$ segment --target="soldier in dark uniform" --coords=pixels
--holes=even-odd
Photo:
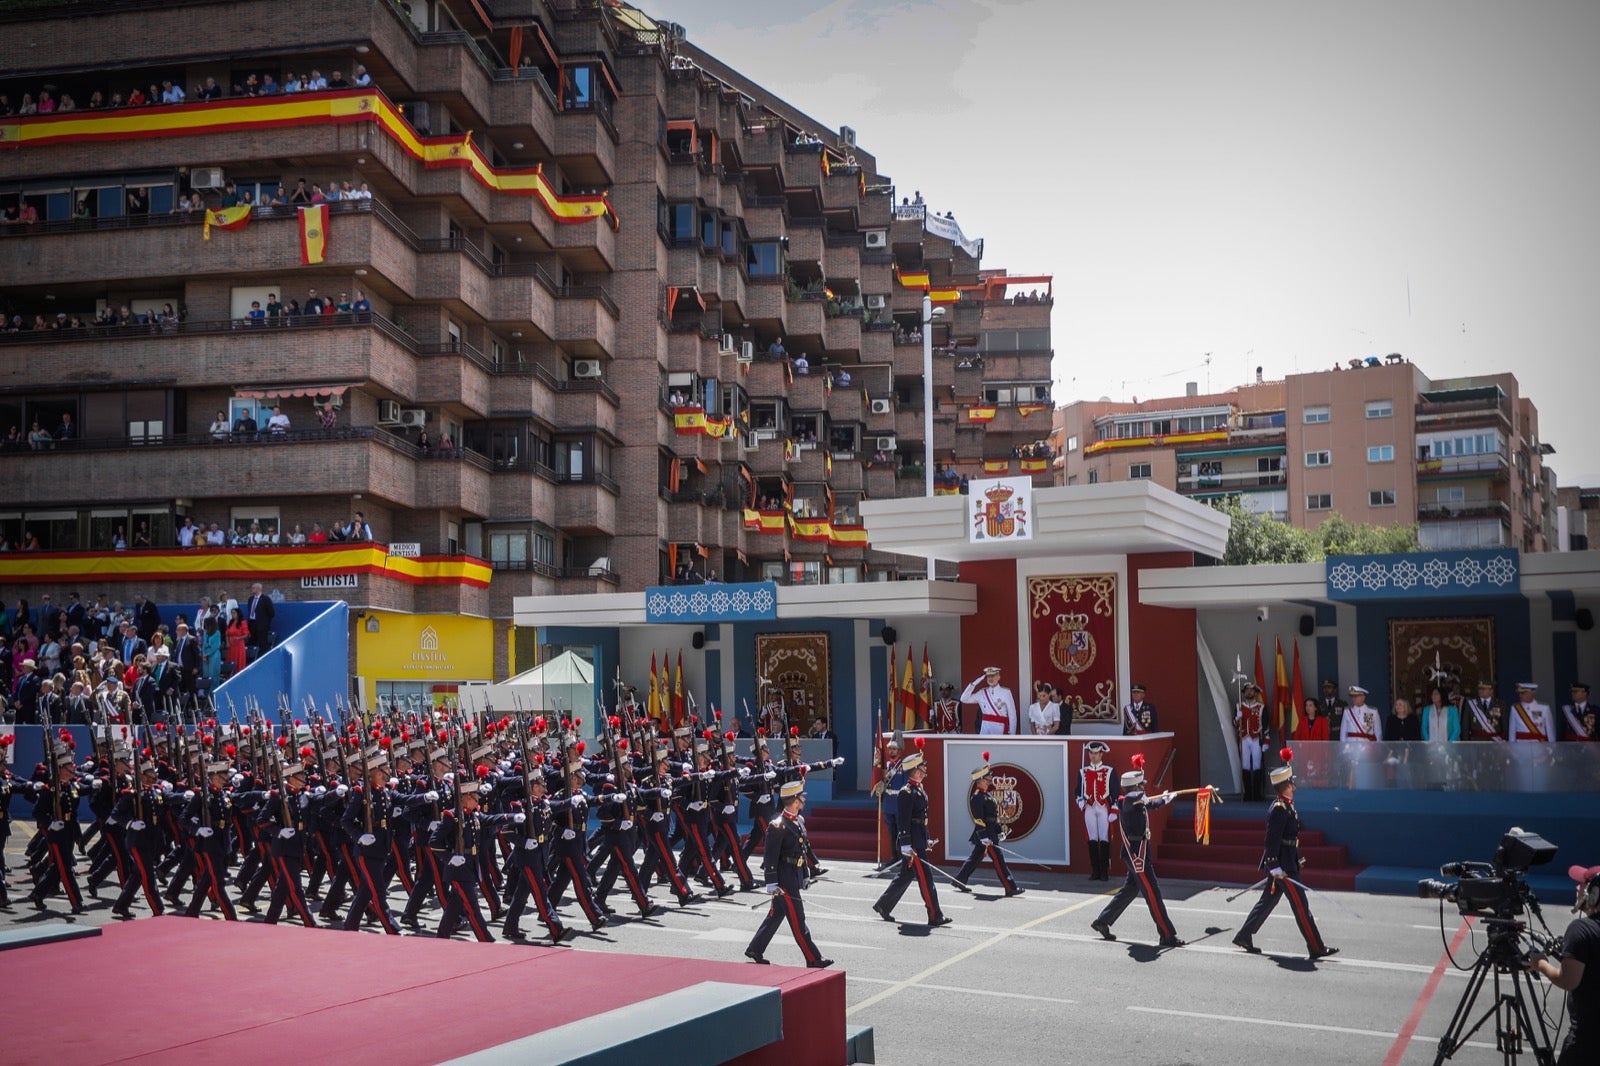
[[[740,844],[741,854],[746,861],[763,842],[769,824],[778,812],[774,797],[777,772],[767,753],[765,730],[759,728],[753,740],[753,755],[749,772],[740,786],[740,791],[750,797],[751,830]]]
[[[118,798],[123,790],[131,785],[130,754],[119,747],[112,756],[110,767],[97,765],[86,781],[90,790],[89,807],[102,831],[99,846],[90,850],[92,865],[86,880],[90,893],[97,896],[101,884],[115,873],[119,888],[129,883],[131,863],[126,854],[124,824],[114,813]]]
[[[1474,741],[1506,741],[1505,707],[1494,696],[1495,685],[1492,679],[1484,679],[1477,684],[1477,697],[1466,700],[1462,711],[1467,738]]]
[[[286,763],[281,772],[285,791],[269,798],[257,815],[257,832],[266,838],[269,862],[275,872],[265,922],[275,925],[286,907],[290,907],[305,927],[314,928],[316,924],[307,904],[302,883],[308,834],[306,830],[306,814],[311,802],[307,787],[307,772],[303,763]]]
[[[907,782],[897,798],[898,847],[904,860],[897,874],[873,908],[885,921],[893,921],[892,911],[912,881],[917,881],[928,914],[928,924],[930,928],[949,924],[951,920],[942,913],[933,879],[927,868],[929,841],[928,831],[929,799],[922,786],[927,770],[922,751],[915,751],[901,759],[901,769],[907,774]]]
[[[1340,698],[1336,682],[1330,678],[1326,678],[1321,682],[1322,692],[1323,716],[1330,724],[1342,721],[1344,711],[1348,705],[1347,701]]]
[[[13,789],[13,779],[6,761],[6,749],[15,745],[15,733],[0,736],[0,907],[10,907],[7,885],[9,873],[4,856],[11,831],[11,820],[10,805]]]
[[[653,877],[666,882],[676,896],[681,907],[695,898],[680,872],[671,848],[668,826],[674,804],[678,778],[672,774],[669,749],[661,748],[655,754],[655,771],[639,790],[641,823],[646,856],[639,872],[640,881],[648,888]]]
[[[439,895],[441,907],[445,903],[442,872],[430,844],[431,836],[440,823],[440,803],[453,804],[450,753],[446,747],[437,747],[428,753],[431,772],[424,802],[410,810],[416,844],[417,872],[409,898],[401,917],[401,923],[413,929],[419,928],[418,912],[431,893]]]
[[[716,771],[711,768],[707,740],[701,739],[695,742],[695,770],[685,775],[685,787],[679,798],[681,802],[677,809],[678,819],[684,830],[685,842],[679,865],[680,872],[686,880],[699,872],[700,879],[711,887],[719,898],[729,894],[734,890],[726,885],[711,855],[709,838],[710,828],[709,808]]]
[[[183,814],[183,821],[192,837],[195,878],[194,894],[186,911],[187,917],[198,917],[207,897],[212,899],[228,921],[237,921],[237,916],[226,890],[226,871],[229,851],[228,840],[232,800],[226,788],[232,767],[226,760],[209,762],[205,768],[207,780],[190,798]]]
[[[879,865],[879,871],[886,870],[900,861],[897,851],[898,832],[897,819],[897,797],[905,782],[905,775],[900,766],[900,745],[892,739],[885,743],[882,750],[880,776],[872,790],[874,796],[881,799],[880,808],[891,853],[887,860]]]
[[[112,908],[113,915],[126,919],[133,917],[129,909],[136,894],[142,889],[153,915],[159,916],[164,913],[155,872],[163,840],[161,826],[166,793],[158,778],[158,767],[153,763],[143,763],[139,769],[139,780],[122,790],[110,819],[125,828],[125,846],[132,870]]]
[[[1250,954],[1260,953],[1252,938],[1276,907],[1280,897],[1288,897],[1294,918],[1305,941],[1310,959],[1315,960],[1336,954],[1339,949],[1328,946],[1323,942],[1311,912],[1304,888],[1295,880],[1300,872],[1298,841],[1301,825],[1294,803],[1295,784],[1292,773],[1292,751],[1286,748],[1279,752],[1285,763],[1271,770],[1270,777],[1278,798],[1269,807],[1264,853],[1258,867],[1269,875],[1260,897],[1232,942]]]
[[[354,897],[343,924],[345,931],[358,931],[369,911],[376,918],[387,935],[400,935],[398,924],[388,905],[388,888],[395,871],[391,834],[403,821],[402,813],[388,789],[390,762],[382,750],[367,751],[364,761],[365,782],[351,790],[342,820],[342,828],[346,836],[354,841],[352,877],[356,884]]]
[[[1132,762],[1134,768],[1122,775],[1120,785],[1122,793],[1119,803],[1123,850],[1128,869],[1126,883],[1090,925],[1106,940],[1116,940],[1111,928],[1136,895],[1143,895],[1159,934],[1159,945],[1165,947],[1182,947],[1185,942],[1178,937],[1165,907],[1151,854],[1148,812],[1171,803],[1171,795],[1147,796],[1145,790],[1144,760],[1142,755],[1134,755]]]
[[[1143,735],[1159,731],[1159,716],[1156,706],[1145,701],[1146,689],[1143,684],[1133,684],[1131,688],[1131,702],[1123,709],[1123,735]]]
[[[552,859],[550,845],[554,832],[554,824],[546,796],[543,755],[533,755],[536,765],[530,769],[524,812],[523,832],[506,872],[512,880],[512,889],[506,912],[503,933],[509,939],[524,939],[519,923],[530,896],[541,921],[545,926],[553,943],[560,943],[569,933],[551,901],[549,871]]]
[[[969,812],[975,826],[969,839],[974,849],[955,877],[956,886],[961,891],[970,892],[967,882],[986,855],[993,863],[1006,897],[1021,895],[1024,890],[1018,887],[998,846],[1005,834],[999,820],[998,806],[993,796],[989,752],[983,752],[983,764],[971,772],[973,783],[969,799]]]
[[[633,854],[637,847],[637,834],[635,826],[635,796],[630,764],[624,759],[617,759],[615,781],[603,787],[599,800],[599,815],[604,871],[598,882],[595,895],[597,905],[607,914],[611,913],[605,902],[620,876],[623,880],[642,917],[648,917],[659,910],[648,897],[633,861]]]
[[[768,912],[744,954],[753,962],[766,965],[765,951],[777,929],[784,921],[788,922],[808,968],[825,968],[832,965],[832,960],[823,957],[812,939],[806,921],[801,894],[807,883],[803,820],[799,816],[804,801],[803,782],[795,781],[780,786],[782,813],[770,822],[763,855],[765,890],[772,898]]]
[[[35,887],[29,898],[37,910],[46,910],[44,899],[59,889],[64,893],[74,914],[83,913],[82,901],[73,865],[73,851],[81,836],[81,826],[78,820],[78,806],[81,793],[71,752],[64,751],[57,758],[54,783],[46,779],[34,784],[31,789],[35,804],[34,816],[40,827],[42,846]]]
[[[594,898],[586,861],[586,836],[591,798],[584,790],[584,774],[579,761],[568,766],[564,796],[548,801],[554,817],[556,836],[554,848],[556,865],[550,888],[550,898],[553,905],[558,905],[567,885],[572,885],[576,900],[596,932],[606,925],[605,918]]]
[[[432,832],[429,843],[435,853],[443,879],[439,887],[444,903],[437,937],[447,939],[453,935],[462,918],[466,918],[476,939],[481,942],[494,942],[478,906],[479,884],[478,854],[487,817],[479,812],[479,785],[474,780],[457,784],[457,809],[444,811],[437,826]]]

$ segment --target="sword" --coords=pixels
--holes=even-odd
[[[1360,914],[1340,903],[1335,897],[1329,896],[1328,901],[1346,913],[1362,921]],[[1301,882],[1293,878],[1287,876],[1284,878],[1299,887],[1308,894],[1321,894],[1316,892]]]
[[[1264,886],[1271,879],[1270,876],[1263,878],[1258,882],[1231,895],[1226,897],[1226,901],[1231,903],[1239,897]]]

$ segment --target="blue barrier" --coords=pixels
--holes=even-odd
[[[277,604],[273,629],[281,635],[278,644],[218,687],[212,697],[221,717],[226,717],[230,703],[241,712],[253,700],[275,721],[280,695],[287,695],[297,714],[307,698],[319,706],[350,698],[348,606],[344,601],[331,602]]]

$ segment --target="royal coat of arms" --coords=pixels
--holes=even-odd
[[[999,478],[970,482],[971,518],[968,539],[975,542],[989,540],[1031,540],[1031,531],[1029,527],[1028,496],[1031,486],[1030,478]]]

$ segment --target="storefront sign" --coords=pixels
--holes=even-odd
[[[480,682],[494,680],[494,623],[490,620],[439,614],[413,615],[385,612],[369,612],[365,624],[356,624],[356,672],[364,679],[369,703],[375,698],[375,681],[442,683]]]
[[[343,573],[339,574],[307,575],[301,577],[301,588],[310,590],[345,589],[354,589],[358,587],[358,575],[353,573]]]
[[[422,555],[420,542],[391,542],[388,546],[388,554],[395,557],[416,558]]]

